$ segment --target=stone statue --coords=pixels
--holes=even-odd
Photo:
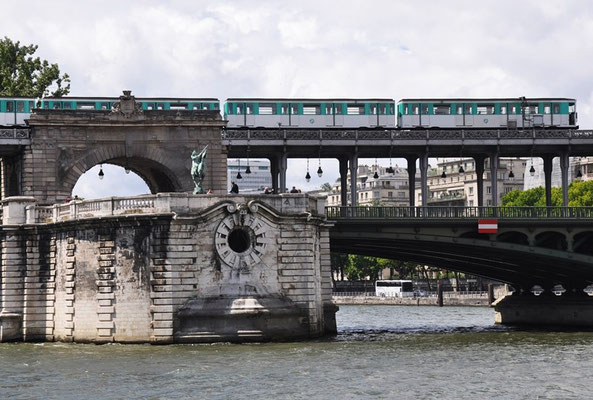
[[[205,193],[204,189],[202,186],[205,177],[206,161],[207,150],[208,146],[207,146],[198,154],[194,149],[191,156],[192,161],[191,174],[192,178],[194,182],[195,186],[193,193],[196,194],[201,194]]]

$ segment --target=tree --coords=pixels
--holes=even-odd
[[[348,259],[349,257],[349,262],[345,269],[346,274],[349,280],[361,280],[369,278],[372,280],[377,279],[379,271],[382,269],[378,264],[376,258],[367,256],[349,254]]]
[[[533,206],[542,207],[546,206],[545,193],[545,189],[541,186],[524,191],[514,190],[504,195],[502,199],[502,206],[506,206],[510,207],[515,206]],[[593,206],[593,181],[574,181],[569,185],[568,192],[568,206]],[[553,187],[551,192],[552,196],[552,206],[563,206],[562,189],[558,187]]]
[[[344,279],[345,269],[349,263],[349,258],[347,254],[338,253],[334,252],[331,252],[330,255],[332,274],[332,279],[334,279],[334,275],[339,276],[339,280],[343,281]]]
[[[38,45],[21,46],[19,41],[14,42],[6,36],[4,39],[0,39],[0,96],[17,96],[37,98],[43,97],[50,94],[50,88],[52,88],[51,96],[60,97],[68,94],[70,90],[70,80],[68,74],[60,75],[60,71],[57,64],[51,64],[46,60],[42,60],[38,57],[34,58],[33,54],[37,51]]]
[[[569,199],[569,206],[573,206],[577,207],[580,206],[584,207],[586,206],[590,207],[593,206],[593,181],[576,181],[571,183],[569,187],[568,193]]]

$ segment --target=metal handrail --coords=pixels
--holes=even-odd
[[[593,219],[593,207],[480,207],[472,206],[468,207],[454,206],[450,207],[428,206],[415,207],[387,206],[326,206],[326,215],[328,219],[429,219],[466,219],[485,218],[508,219],[528,219],[551,218],[574,219]]]

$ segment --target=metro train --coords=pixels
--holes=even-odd
[[[478,99],[462,98],[440,99],[403,99],[397,102],[391,99],[314,99],[228,98],[221,110],[229,128],[345,128],[455,129],[476,128],[480,129],[553,128],[578,128],[576,106],[576,100],[568,98],[528,98],[517,98]],[[119,98],[95,97],[74,97],[34,99],[0,97],[0,126],[23,125],[36,105],[44,109],[63,109],[110,110]],[[144,110],[158,109],[211,110],[220,110],[220,101],[214,98],[135,98]]]

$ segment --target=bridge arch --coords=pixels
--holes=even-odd
[[[535,246],[558,250],[566,251],[568,247],[567,240],[566,236],[560,232],[554,231],[547,231],[539,233],[535,237]]]
[[[593,231],[585,231],[574,235],[573,240],[573,251],[576,253],[586,254],[589,255],[593,255]]]
[[[529,241],[528,237],[525,233],[517,231],[507,231],[501,233],[496,237],[497,241],[501,242],[518,244],[523,245],[529,245]]]
[[[173,171],[167,167],[166,157],[163,151],[159,149],[142,147],[134,150],[133,155],[129,155],[130,151],[124,143],[95,147],[91,149],[82,156],[68,164],[64,165],[62,169],[62,191],[61,195],[65,197],[69,196],[82,174],[99,164],[113,164],[134,172],[146,183],[152,193],[184,191],[183,185]]]

